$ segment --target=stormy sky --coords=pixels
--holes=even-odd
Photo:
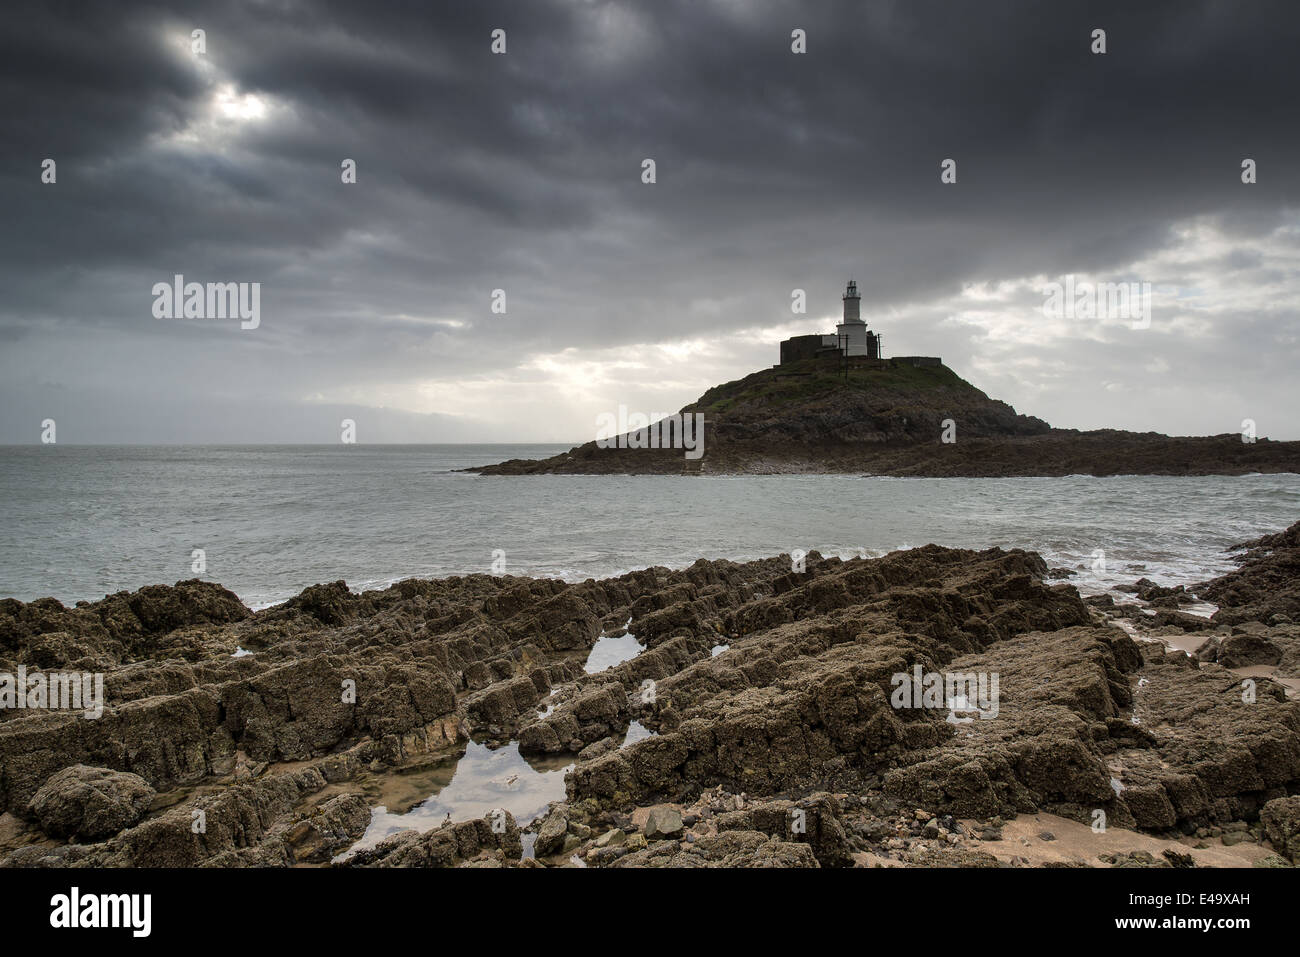
[[[0,443],[39,442],[43,419],[55,419],[59,443],[338,442],[341,418],[356,420],[358,441],[588,441],[605,410],[675,411],[711,386],[775,363],[781,337],[832,330],[845,281],[855,278],[886,355],[933,354],[988,393],[1060,426],[1222,434],[1253,418],[1261,435],[1297,440],[1300,403],[1300,6],[1287,2],[1000,3],[533,0],[507,3],[268,2],[135,4],[8,3],[0,9]],[[178,274],[197,282],[260,282],[260,322],[155,318],[153,286]],[[1075,281],[1151,283],[1150,321],[1045,316],[1045,285]],[[792,289],[807,290],[807,314],[791,313]],[[941,183],[940,163],[956,159],[957,183]],[[1242,183],[1244,158],[1256,160],[1257,183]],[[807,53],[792,53],[792,30],[805,30]],[[343,160],[356,161],[356,183],[340,182]],[[1106,30],[1106,54],[1090,52],[1096,28]],[[55,160],[55,183],[42,182],[43,160]],[[642,182],[644,159],[654,159],[656,182]],[[496,29],[505,30],[505,54],[491,51]],[[505,313],[491,311],[496,289],[505,291]]]

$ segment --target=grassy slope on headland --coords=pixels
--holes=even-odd
[[[692,461],[679,449],[600,448],[592,441],[546,460],[512,460],[472,471],[488,474],[858,473],[907,476],[1047,476],[1077,474],[1244,474],[1254,472],[1300,472],[1300,442],[1244,441],[1238,433],[1201,437],[1179,437],[1114,430],[1057,430],[1041,419],[1017,413],[1010,405],[989,397],[945,366],[917,367],[899,362],[808,360],[752,373],[744,378],[709,389],[682,413],[703,413],[705,420],[704,457]],[[955,442],[942,441],[949,419]]]

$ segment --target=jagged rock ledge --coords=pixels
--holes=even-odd
[[[101,719],[44,711],[0,710],[0,861],[9,866],[282,866],[330,863],[365,832],[377,792],[406,773],[459,754],[469,736],[495,747],[515,740],[525,756],[568,755],[567,799],[522,828],[509,814],[405,832],[339,861],[338,866],[846,866],[994,866],[1031,863],[1185,866],[1295,861],[1300,850],[1300,710],[1285,683],[1300,676],[1297,582],[1300,525],[1246,546],[1240,569],[1198,590],[1222,605],[1211,619],[1188,613],[1186,591],[1140,582],[1132,602],[1083,598],[1031,552],[923,547],[864,561],[811,557],[800,574],[785,556],[747,563],[702,560],[683,570],[655,568],[579,583],[482,575],[404,583],[356,595],[341,582],[314,586],[285,604],[253,614],[221,586],[193,580],[66,607],[53,600],[0,602],[0,669],[104,671],[107,705]],[[952,724],[948,708],[895,708],[893,675],[923,671],[999,675],[996,716]],[[598,638],[628,629],[646,649],[603,673],[587,674],[581,665]],[[621,745],[633,719],[652,734]],[[1243,670],[1259,667],[1253,690],[1243,695]],[[1090,839],[1099,812],[1108,830]]]

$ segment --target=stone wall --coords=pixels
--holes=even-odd
[[[814,334],[794,337],[780,342],[780,363],[784,364],[817,357],[836,357],[840,354],[838,348],[825,346],[822,335]]]

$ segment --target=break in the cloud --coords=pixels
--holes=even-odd
[[[677,409],[712,385],[775,362],[780,337],[830,328],[846,278],[855,277],[887,354],[934,354],[990,393],[1059,425],[1224,433],[1253,417],[1264,435],[1300,439],[1296,366],[1300,313],[1300,143],[1294,117],[1300,13],[1290,2],[827,3],[554,1],[433,5],[254,2],[76,7],[9,2],[0,14],[0,193],[4,199],[0,442],[36,442],[42,418],[56,418],[61,442],[334,441],[341,416],[356,418],[360,441],[586,441],[597,413],[622,403],[649,411]],[[151,287],[178,272],[193,280],[262,282],[261,326],[153,319]],[[1153,284],[1152,325],[1045,318],[1041,287],[1063,277]],[[808,316],[790,314],[791,289],[808,290]],[[957,159],[958,184],[940,184],[939,162]],[[1258,184],[1240,183],[1244,157],[1258,161]],[[1090,53],[1090,32],[1107,29],[1108,53]],[[43,158],[57,160],[57,184],[40,183]],[[792,29],[807,31],[807,54],[790,52]],[[357,183],[339,182],[344,158],[357,161]],[[492,290],[506,290],[507,313],[490,312]],[[507,53],[490,52],[493,29],[506,30]],[[640,180],[645,157],[657,162],[655,185]],[[205,30],[206,53],[191,52],[191,30]]]

